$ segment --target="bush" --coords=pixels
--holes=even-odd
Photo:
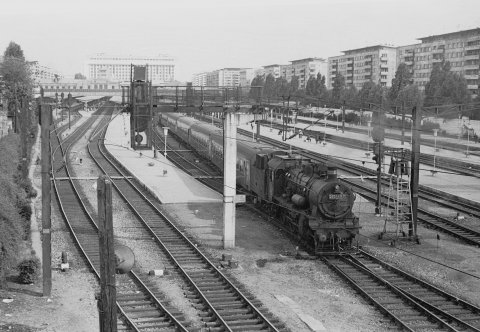
[[[17,268],[19,272],[19,280],[21,283],[28,284],[32,283],[37,280],[39,273],[40,265],[41,265],[39,260],[37,257],[33,257],[22,261],[17,267]]]
[[[17,201],[17,207],[19,215],[22,217],[24,234],[23,239],[26,240],[29,238],[30,229],[31,221],[30,221],[32,213],[32,210],[29,199],[18,198]]]
[[[18,177],[16,180],[19,186],[23,189],[24,189],[27,196],[27,198],[33,198],[37,196],[37,191],[33,187],[30,178],[25,178]]]

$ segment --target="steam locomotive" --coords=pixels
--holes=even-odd
[[[282,223],[282,227],[305,245],[314,248],[316,254],[334,254],[352,249],[352,242],[360,228],[358,217],[352,211],[355,195],[349,187],[337,179],[336,168],[312,161],[298,154],[292,154],[286,151],[263,146],[255,142],[237,139],[237,184],[249,192],[257,203]],[[162,125],[168,126],[172,132],[219,168],[223,170],[223,130],[178,113],[165,113],[161,119]]]

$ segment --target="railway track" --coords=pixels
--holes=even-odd
[[[370,303],[377,307],[382,312],[391,318],[406,331],[480,331],[480,308],[461,300],[457,297],[388,264],[361,250],[357,253],[348,255],[322,258],[326,264],[348,283]]]
[[[198,153],[181,141],[175,139],[172,143],[172,138],[169,143],[167,138],[166,146],[168,151],[168,159],[177,167],[181,169],[200,182],[218,192],[223,192],[223,172],[210,162],[201,157]],[[154,128],[156,148],[160,149],[165,146],[164,136],[160,132],[158,128]],[[177,136],[174,133],[171,135]]]
[[[451,158],[436,156],[436,167],[444,169],[453,172],[471,176],[480,177],[480,165],[463,161],[461,161]],[[329,135],[327,133],[327,140],[339,144],[357,149],[367,149],[368,147],[367,142],[360,141],[352,138]],[[437,142],[437,148],[458,152],[458,151],[466,148],[464,144],[447,143]],[[420,163],[433,166],[433,155],[422,154],[420,157]],[[367,131],[363,129],[348,127],[347,131],[363,134],[367,134]],[[385,137],[390,139],[401,140],[401,135],[390,133],[385,133]],[[434,141],[423,139],[421,144],[426,146],[435,147]],[[473,146],[469,149],[474,152],[479,150],[479,146]],[[299,122],[309,124],[311,123],[311,121],[299,119]],[[328,127],[332,128],[336,125],[327,124]],[[411,158],[408,152],[407,159]]]
[[[175,268],[176,272],[181,276],[187,298],[191,301],[198,312],[203,326],[210,331],[286,331],[284,324],[270,314],[260,301],[244,290],[243,286],[234,281],[216,267],[209,258],[200,251],[197,246],[178,228],[169,219],[160,209],[158,203],[138,184],[130,179],[130,175],[116,165],[106,151],[101,138],[93,139],[88,146],[90,154],[97,164],[112,180],[113,186],[135,214],[138,220],[148,232],[150,241],[154,241]],[[148,309],[138,309],[137,313],[145,317],[151,317]]]
[[[440,230],[473,245],[480,246],[480,231],[473,228],[467,227],[454,222],[454,221],[418,207],[418,220],[428,227]],[[469,204],[440,195],[420,185],[420,199],[427,200],[461,213],[471,215],[480,218],[480,212],[477,206],[473,204]],[[334,158],[310,151],[302,150],[298,152],[314,160],[332,163],[345,172],[358,176],[363,175],[375,175],[375,172],[367,168],[340,161]],[[367,197],[372,201],[376,201],[376,187],[373,181],[363,182],[360,180],[345,179],[341,179],[356,188],[356,191]],[[261,136],[260,140],[283,149],[288,149],[288,145],[270,138]],[[387,197],[383,196],[382,199],[383,204],[387,205]],[[238,130],[239,133],[246,134],[243,130]]]
[[[95,217],[90,214],[81,198],[78,186],[70,176],[70,165],[67,156],[72,144],[85,134],[95,121],[95,117],[93,116],[63,141],[56,135],[50,138],[55,157],[52,163],[54,169],[58,169],[54,178],[53,185],[58,203],[76,244],[93,273],[99,278],[99,270],[100,266],[99,255],[98,229],[95,221]],[[165,329],[165,331],[188,331],[182,319],[181,313],[165,306],[156,295],[160,292],[147,281],[133,271],[126,275],[117,276],[117,309],[120,314],[117,322],[119,330],[132,331],[139,331],[147,328],[158,329]],[[138,313],[140,307],[146,311],[155,312],[154,316],[147,319]]]
[[[480,308],[462,300],[456,296],[448,293],[431,284],[426,282],[383,261],[362,250],[337,256],[325,256],[321,259],[333,270],[347,282],[370,303],[377,307],[377,309],[390,318],[405,331],[480,331]],[[181,152],[185,147],[181,146]]]

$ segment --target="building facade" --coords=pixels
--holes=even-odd
[[[207,84],[207,72],[203,72],[203,73],[194,74],[192,78],[192,82],[193,86],[206,86]]]
[[[386,87],[390,87],[392,79],[394,78],[397,66],[397,49],[393,46],[377,45],[362,48],[343,51],[344,55],[337,56],[328,58],[328,66],[327,87],[331,89],[335,77],[339,74],[345,77],[346,86],[354,86],[359,90],[365,82],[372,81]]]
[[[92,95],[115,96],[122,94],[121,83],[118,81],[111,81],[100,79],[89,80],[67,79],[63,79],[57,82],[53,82],[52,80],[43,80],[38,82],[38,85],[43,88],[45,96],[53,97],[57,94],[60,95],[63,91],[65,99],[69,92],[74,96]]]
[[[125,56],[107,55],[102,53],[90,57],[85,64],[85,73],[88,79],[98,79],[122,81],[130,81],[130,77],[131,65],[148,66],[148,79],[154,84],[170,82],[175,80],[175,63],[174,58],[166,55],[152,56]]]
[[[251,84],[251,82],[255,76],[255,69],[249,68],[243,68],[245,69],[241,69],[239,73],[239,85],[243,87],[250,86]]]
[[[276,79],[282,76],[281,73],[281,65],[275,64],[271,65],[263,66],[264,72],[265,77],[269,75],[271,75]]]
[[[63,79],[64,77],[60,72],[45,66],[40,65],[38,61],[30,61],[26,63],[30,66],[30,68],[32,76],[35,81],[40,81],[49,80],[53,81],[56,79]]]
[[[290,82],[293,76],[297,76],[299,80],[299,89],[305,89],[308,80],[310,76],[316,77],[319,72],[322,75],[327,75],[327,71],[328,65],[327,60],[320,58],[308,58],[290,61],[291,65],[286,66],[284,69],[287,81]]]
[[[449,62],[451,67],[451,71],[463,76],[467,82],[467,87],[473,95],[478,95],[479,82],[480,56],[480,28],[473,29],[420,38],[421,43],[407,46],[398,47],[398,62],[405,62],[413,75],[413,82],[423,89],[429,80],[432,69],[435,64],[445,61]]]
[[[240,85],[240,71],[244,68],[225,68],[216,70],[207,73],[206,78],[206,86],[222,86],[235,87]]]

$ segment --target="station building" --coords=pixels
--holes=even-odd
[[[148,80],[155,84],[160,84],[175,81],[175,61],[173,57],[167,55],[149,56],[131,56],[109,55],[101,53],[90,57],[85,64],[85,73],[88,79],[100,79],[105,80],[129,82],[130,78],[131,65],[148,66]]]

